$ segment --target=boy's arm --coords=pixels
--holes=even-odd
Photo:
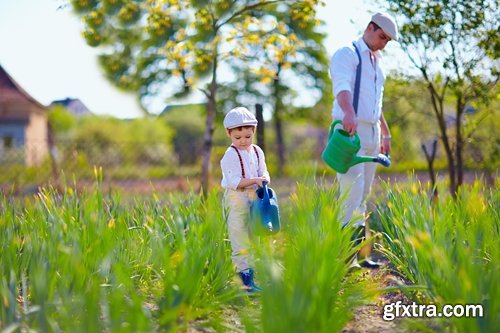
[[[270,181],[264,176],[252,178],[242,178],[241,166],[238,157],[232,149],[227,151],[223,157],[220,162],[222,171],[227,183],[227,187],[234,190],[241,189],[257,184],[260,187],[262,187],[262,181]],[[268,176],[267,169],[264,170]],[[263,156],[262,150],[260,155]],[[265,168],[265,162],[264,165]]]
[[[260,187],[263,187],[262,182],[267,180],[263,175],[262,177],[248,178],[242,178],[237,187],[238,189],[242,189],[256,184],[257,185]]]
[[[260,175],[261,173],[261,177],[264,177],[266,181],[270,184],[270,175],[267,169],[267,166],[265,160],[265,155],[262,149],[258,146],[257,145],[257,149],[261,158],[259,158],[259,166],[258,170],[262,172],[259,172]],[[258,186],[262,186],[261,184]]]
[[[239,163],[238,158],[235,152],[231,149],[226,151],[226,152],[221,160],[220,164],[223,175],[223,182],[225,182],[225,187],[230,189],[235,190],[239,187],[239,184],[242,179],[241,167]]]

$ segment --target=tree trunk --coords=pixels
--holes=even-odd
[[[421,146],[424,152],[426,159],[428,163],[430,178],[431,178],[432,192],[432,196],[433,202],[436,202],[438,198],[438,190],[436,184],[436,179],[435,172],[433,168],[433,164],[434,162],[437,149],[437,140],[432,141],[432,149],[431,153],[428,152],[426,147],[423,143]]]
[[[449,186],[450,192],[453,198],[455,198],[456,192],[456,182],[455,163],[455,159],[453,154],[453,150],[450,144],[447,132],[446,131],[446,125],[443,117],[439,119],[439,125],[441,133],[441,141],[442,141],[447,159],[447,163],[449,175],[449,179],[450,183]]]
[[[273,114],[276,136],[276,145],[278,160],[278,164],[277,168],[278,174],[283,175],[286,161],[285,158],[285,150],[286,150],[284,142],[282,121],[281,117],[281,113],[283,108],[283,102],[282,104],[280,81],[279,76],[281,68],[279,64],[277,73],[274,82],[275,109]]]
[[[276,107],[274,116],[276,136],[277,151],[278,159],[278,169],[277,167],[278,174],[283,175],[286,161],[285,160],[285,148],[283,134],[281,117],[280,112],[278,107],[277,109]]]
[[[257,104],[255,105],[256,113],[256,118],[258,122],[257,131],[257,144],[264,152],[266,151],[265,146],[265,125],[263,117],[263,109],[262,104]]]
[[[457,197],[456,196],[456,187],[455,164],[455,160],[453,154],[453,150],[450,144],[449,138],[447,132],[445,116],[444,109],[444,102],[437,92],[434,88],[424,72],[424,76],[429,84],[429,89],[434,110],[438,123],[439,128],[441,135],[440,135],[444,148],[447,159],[447,163],[449,175],[449,179],[450,183],[449,186],[450,192],[453,198]]]
[[[464,171],[463,166],[463,147],[464,143],[462,133],[462,124],[461,124],[463,112],[465,107],[461,96],[458,96],[457,105],[456,116],[457,114],[456,121],[456,154],[455,152],[456,160],[456,165],[457,179],[455,192],[457,192],[459,188],[463,183],[463,175]]]
[[[204,135],[204,141],[202,153],[202,161],[201,184],[201,188],[204,198],[206,198],[208,194],[210,177],[211,165],[211,151],[213,144],[213,134],[215,127],[216,103],[216,96],[217,88],[216,79],[217,61],[215,56],[214,58],[215,60],[213,66],[212,81],[210,84],[209,91],[207,95],[207,110],[206,127]]]

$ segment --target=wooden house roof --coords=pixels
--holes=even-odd
[[[36,100],[25,91],[5,70],[0,64],[0,104],[26,103],[27,102],[33,104],[39,108],[47,111],[47,107],[43,105]]]

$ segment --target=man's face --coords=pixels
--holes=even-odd
[[[240,127],[231,130],[229,131],[228,129],[228,135],[231,139],[232,140],[232,144],[238,148],[238,149],[247,150],[250,148],[253,142],[254,133],[255,131],[255,127]]]
[[[372,24],[370,24],[366,32],[367,34],[367,44],[372,51],[376,51],[381,50],[386,46],[387,42],[391,40],[391,38],[381,29],[380,28],[375,30],[375,26]]]

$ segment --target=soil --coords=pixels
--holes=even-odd
[[[412,302],[400,291],[391,291],[380,294],[377,299],[370,303],[359,307],[354,313],[354,318],[343,328],[342,333],[381,333],[379,332],[404,333],[415,332],[415,330],[409,327],[406,319],[397,318],[393,321],[385,321],[383,318],[383,309],[385,304],[394,303],[400,300],[404,305]],[[393,287],[407,283],[402,278],[391,272],[388,265],[389,263],[382,257],[372,253],[372,259],[382,262],[383,266],[378,269],[363,269],[352,274],[359,274],[361,279],[366,279],[378,284],[380,288]],[[224,326],[231,332],[244,333],[245,329],[240,317],[236,308],[228,307],[223,310]],[[252,301],[258,309],[258,298]],[[193,333],[199,331],[189,331]]]
[[[406,333],[411,332],[405,324],[405,321],[397,318],[392,321],[387,321],[383,319],[383,309],[385,304],[394,303],[398,301],[407,304],[411,302],[401,291],[392,291],[381,294],[374,302],[359,307],[354,314],[354,318],[343,328],[342,333],[362,333],[397,332]],[[365,278],[373,281],[379,284],[380,288],[393,287],[407,283],[402,278],[391,272],[388,266],[388,262],[383,259],[378,259],[384,264],[381,268],[375,269],[363,269],[362,273]]]

